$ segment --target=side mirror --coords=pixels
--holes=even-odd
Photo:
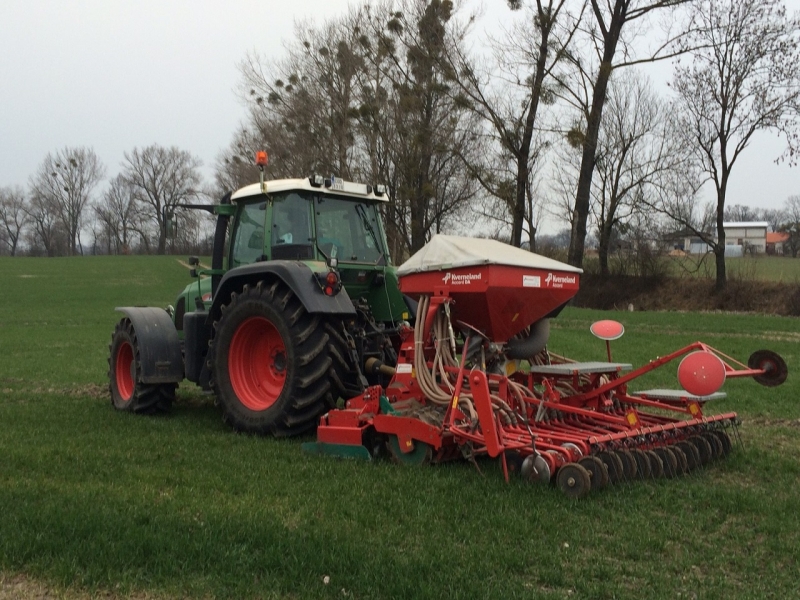
[[[178,229],[176,220],[175,215],[173,210],[169,210],[165,208],[164,213],[164,218],[165,236],[168,238],[176,238]]]

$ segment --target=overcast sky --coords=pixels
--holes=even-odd
[[[292,34],[294,20],[312,17],[318,22],[346,10],[349,0],[214,0],[139,0],[132,2],[109,0],[0,0],[0,185],[25,185],[47,153],[69,146],[91,146],[106,166],[109,177],[119,172],[123,152],[155,143],[189,150],[204,162],[204,175],[210,180],[215,159],[246,114],[234,91],[240,75],[236,66],[249,49],[276,56],[281,52],[281,42]],[[775,135],[761,134],[734,167],[727,203],[778,208],[789,195],[800,194],[800,169],[773,163],[783,149]],[[504,0],[485,0],[486,14],[477,31],[513,18]],[[790,10],[800,10],[800,0],[787,0]]]

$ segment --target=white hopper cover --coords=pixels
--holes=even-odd
[[[478,265],[497,264],[544,270],[582,273],[582,269],[494,240],[437,234],[432,237],[431,241],[413,255],[397,269],[398,276],[422,272],[434,271]]]

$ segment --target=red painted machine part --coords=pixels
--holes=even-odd
[[[590,328],[591,333],[601,340],[612,341],[621,338],[624,333],[624,326],[619,322],[612,320],[601,320],[592,324]]]
[[[470,267],[462,267],[404,275],[400,279],[401,292],[417,298],[421,295],[446,296],[455,300],[451,308],[453,322],[464,321],[482,332],[493,341],[505,342],[525,328],[544,317],[570,300],[578,291],[580,277],[578,273],[539,270],[503,265],[478,265]]]
[[[234,391],[242,403],[250,410],[263,411],[272,406],[281,394],[285,383],[287,363],[285,344],[280,334],[272,322],[262,317],[251,317],[243,322],[237,330],[231,342],[228,364],[230,380]]]
[[[125,342],[120,345],[117,354],[115,368],[116,385],[120,395],[123,400],[130,400],[133,394],[134,388],[134,381],[132,372],[133,362],[133,350],[130,343]]]
[[[683,358],[678,368],[678,380],[682,387],[692,395],[701,396],[708,396],[719,390],[726,380],[726,367],[720,358],[710,352],[702,351],[696,351]]]

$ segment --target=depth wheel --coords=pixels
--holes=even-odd
[[[640,479],[647,479],[651,477],[651,468],[648,455],[642,449],[634,449],[630,451],[636,461],[637,467],[637,477]]]
[[[584,498],[590,492],[591,486],[591,477],[588,471],[582,465],[575,463],[567,463],[558,470],[556,478],[559,489],[568,497],[574,499]]]
[[[591,489],[598,490],[605,488],[609,483],[609,476],[605,464],[596,456],[584,456],[577,462],[589,472],[591,480]]]
[[[411,451],[405,453],[401,449],[401,443],[396,435],[389,435],[387,442],[387,446],[393,461],[398,464],[405,466],[421,466],[429,464],[432,458],[432,447],[428,444],[415,440],[408,440],[412,447]]]
[[[658,454],[654,450],[645,451],[649,459],[651,470],[651,474],[652,478],[656,479],[660,478],[664,476],[664,465],[662,460]]]
[[[329,338],[319,315],[310,315],[290,289],[280,282],[267,283],[263,281],[254,286],[244,285],[240,293],[232,293],[229,303],[223,307],[221,318],[215,324],[215,335],[209,350],[212,384],[223,411],[223,420],[239,431],[280,436],[296,435],[315,429],[320,415],[333,405],[329,375],[332,359],[326,350]]]
[[[141,379],[140,350],[135,330],[130,320],[126,317],[120,320],[115,329],[109,349],[109,388],[112,404],[117,410],[129,412],[148,414],[168,411],[171,407],[177,386],[175,383],[163,384],[144,384]]]

